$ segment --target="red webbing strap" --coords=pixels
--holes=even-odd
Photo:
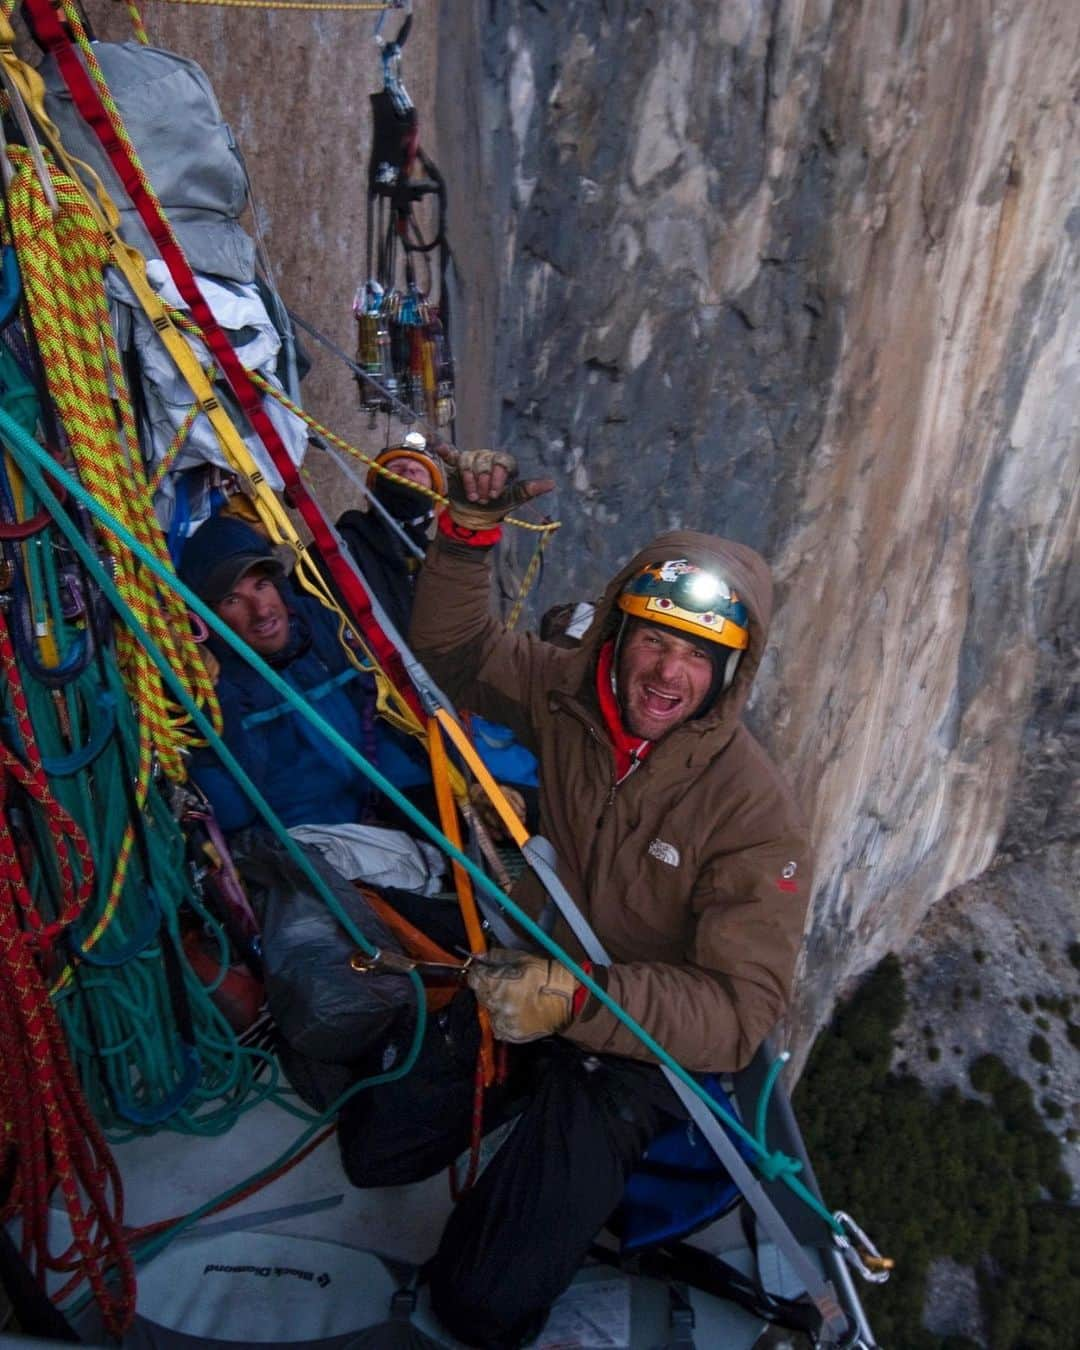
[[[423,718],[420,702],[398,652],[377,623],[368,596],[357,575],[338,549],[336,538],[299,475],[261,401],[260,395],[203,297],[188,262],[156,200],[145,187],[128,150],[117,137],[106,108],[71,39],[49,0],[25,0],[25,7],[44,46],[52,54],[79,113],[95,133],[159,251],[225,379],[282,478],[289,497],[313,535],[318,552],[346,606],[378,662],[419,720]]]

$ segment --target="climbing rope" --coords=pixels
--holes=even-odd
[[[551,539],[550,530],[539,536],[532,556],[524,574],[514,603],[504,625],[508,631],[514,629],[523,610],[525,602],[539,574],[544,551]]]
[[[267,1054],[238,1051],[234,1036],[211,996],[180,958],[179,914],[183,906],[216,945],[223,970],[227,965],[227,941],[222,927],[202,903],[185,862],[185,840],[154,779],[139,805],[134,784],[140,733],[111,649],[97,631],[96,590],[69,567],[58,577],[53,530],[45,528],[33,537],[41,548],[41,587],[49,599],[36,613],[51,632],[64,669],[71,651],[90,635],[93,661],[48,683],[30,675],[24,648],[15,643],[0,667],[9,708],[5,741],[20,762],[38,767],[65,818],[78,822],[91,894],[83,896],[77,911],[50,920],[63,926],[64,943],[52,946],[41,976],[52,983],[53,1004],[63,1024],[71,1055],[96,1120],[115,1133],[171,1116],[173,1128],[206,1134],[230,1128],[242,1107],[274,1091],[277,1072]],[[38,830],[24,867],[35,914],[57,915],[57,867],[68,859],[60,840]],[[11,513],[13,464],[0,464],[0,499],[5,517]],[[28,484],[22,483],[23,511],[52,522]],[[12,580],[17,590],[24,565],[7,544]],[[26,526],[7,521],[0,526],[0,539],[25,533]],[[270,1067],[264,1087],[256,1091],[255,1078]],[[131,853],[118,882],[119,861]]]
[[[448,498],[433,489],[426,488],[413,480],[404,478],[372,457],[327,429],[299,405],[295,404],[284,392],[274,386],[257,372],[252,372],[253,381],[266,393],[308,424],[317,435],[375,470],[377,474],[389,480],[406,486],[440,506],[448,505]],[[531,522],[512,516],[506,516],[502,523],[527,531],[549,536],[562,527],[560,521]],[[446,450],[454,449],[447,445]]]
[[[83,190],[66,175],[50,165],[50,176],[60,211],[54,220],[28,154],[14,146],[8,152],[15,171],[9,190],[8,218],[49,394],[59,415],[81,475],[93,491],[159,561],[167,557],[138,450],[137,433],[101,278],[110,255],[95,221],[85,212]],[[158,589],[152,578],[119,549],[114,558],[118,585],[200,701],[219,719],[212,682],[190,634],[183,606]],[[168,776],[179,782],[186,776],[181,753],[191,743],[143,652],[122,632],[118,639],[120,663],[130,695],[140,711],[139,780],[143,796],[154,753]]]
[[[68,176],[50,167],[50,177],[59,212],[54,219],[28,153],[13,147],[9,152],[15,171],[8,193],[8,224],[17,252],[46,385],[83,478],[159,562],[167,557],[138,454],[134,423],[102,285],[102,271],[107,258],[98,229],[82,210],[83,194]],[[186,776],[183,753],[193,740],[143,649],[122,629],[117,638],[118,660],[128,695],[138,711],[138,748],[133,767],[135,814],[145,807],[155,762],[175,781]],[[220,726],[220,716],[212,682],[190,634],[185,609],[122,549],[112,546],[117,585],[165,651],[175,669]],[[126,818],[123,840],[109,872],[109,897],[85,946],[93,947],[116,915],[136,840],[136,821]]]
[[[364,0],[164,0],[165,3],[208,6],[232,7],[246,9],[278,9],[283,10],[356,12],[365,13],[384,11],[401,7],[396,3],[371,3]]]
[[[648,1052],[669,1069],[734,1135],[749,1147],[758,1163],[788,1186],[836,1234],[843,1236],[844,1228],[797,1176],[798,1161],[763,1148],[759,1140],[688,1072],[561,946],[490,879],[476,863],[447,840],[441,831],[324,719],[267,663],[252,651],[191,590],[163,569],[159,578],[167,584],[174,584],[190,607],[340,753],[399,808],[423,834],[468,872],[474,884],[501,908],[532,940],[567,968],[637,1039]],[[114,529],[137,554],[141,546],[68,474],[51,463],[42,448],[28,438],[0,409],[0,431],[10,436],[25,459],[48,469],[50,475],[110,529]],[[442,728],[463,753],[470,746],[459,726],[440,708],[436,714]],[[513,836],[518,843],[529,843],[528,831],[511,811]],[[59,524],[66,514],[54,495],[48,505]],[[491,778],[480,763],[476,776]],[[230,771],[237,775],[239,767],[225,759]]]
[[[6,696],[21,739],[25,761],[0,743],[0,1046],[3,1068],[0,1078],[0,1172],[10,1178],[7,1200],[0,1209],[0,1223],[18,1213],[22,1218],[22,1255],[40,1281],[46,1272],[78,1268],[91,1285],[109,1330],[117,1335],[129,1321],[134,1308],[134,1270],[122,1233],[122,1189],[119,1173],[78,1084],[59,1017],[50,1000],[42,970],[64,930],[82,913],[93,883],[93,864],[82,832],[52,795],[37,747],[10,634],[0,610],[0,663]],[[22,816],[31,808],[45,818],[58,884],[52,919],[40,914],[24,868],[28,835],[17,836],[12,817],[15,792]],[[73,1240],[65,1251],[55,1256],[49,1249],[49,1198],[57,1186],[62,1194]],[[118,1294],[106,1284],[105,1272],[113,1267],[121,1274]],[[33,848],[30,856],[42,857],[41,848]]]
[[[144,24],[141,13],[135,0],[125,0],[125,7],[131,20],[134,36],[141,45],[149,45],[149,36]]]

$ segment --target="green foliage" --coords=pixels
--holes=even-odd
[[[1018,1000],[1018,1005],[1024,1012],[1029,1014],[1033,1011],[1034,1005],[1031,999],[1027,995],[1023,995]]]
[[[1068,958],[1074,967],[1080,970],[1080,941],[1073,941],[1066,950]]]
[[[927,1266],[944,1255],[978,1270],[984,1311],[994,1350],[1058,1350],[1070,1344],[1080,1323],[1080,1210],[1068,1208],[1069,1181],[1061,1166],[1060,1144],[1045,1126],[1028,1084],[1013,1076],[997,1055],[982,1055],[969,1066],[972,1087],[991,1098],[989,1103],[969,1098],[950,1088],[933,1097],[913,1076],[889,1070],[893,1036],[904,1012],[905,994],[899,962],[890,956],[878,967],[815,1044],[794,1103],[828,1205],[850,1211],[899,1266],[887,1285],[861,1291],[879,1343],[911,1350],[958,1350],[972,1344],[961,1337],[940,1338],[921,1328]]]
[[[1068,1040],[1074,1049],[1080,1050],[1080,1025],[1069,1021],[1066,1024],[1066,1032]]]
[[[977,1091],[991,1094],[1002,1089],[1011,1077],[1005,1063],[995,1054],[984,1054],[975,1060],[969,1067],[969,1078],[973,1086]]]
[[[1048,1064],[1052,1062],[1052,1052],[1048,1041],[1042,1034],[1036,1033],[1031,1036],[1028,1044],[1029,1054],[1039,1063]]]
[[[1063,1018],[1067,1017],[1072,1005],[1072,1000],[1069,996],[1038,994],[1035,1001],[1040,1009],[1052,1012]]]

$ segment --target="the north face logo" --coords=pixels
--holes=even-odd
[[[655,837],[648,846],[648,854],[658,860],[672,867],[679,866],[680,856],[678,849],[673,845]]]

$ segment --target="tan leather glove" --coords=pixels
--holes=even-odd
[[[469,968],[467,981],[480,1003],[489,1012],[493,1033],[498,1039],[515,1043],[529,1042],[564,1030],[573,1019],[573,1002],[578,983],[572,974],[559,963],[547,957],[497,948],[491,950],[483,961],[474,962]]]
[[[469,789],[469,800],[481,823],[495,841],[500,842],[507,840],[511,837],[498,812],[490,801],[484,788],[479,782],[474,782]],[[517,789],[505,784],[499,784],[501,790],[513,812],[523,824],[526,819],[526,805],[524,797]]]
[[[504,450],[478,449],[461,452],[452,463],[449,479],[449,513],[452,520],[463,528],[473,530],[488,529],[499,523],[514,507],[551,489],[554,485],[552,480],[516,481],[517,465],[514,456]]]

